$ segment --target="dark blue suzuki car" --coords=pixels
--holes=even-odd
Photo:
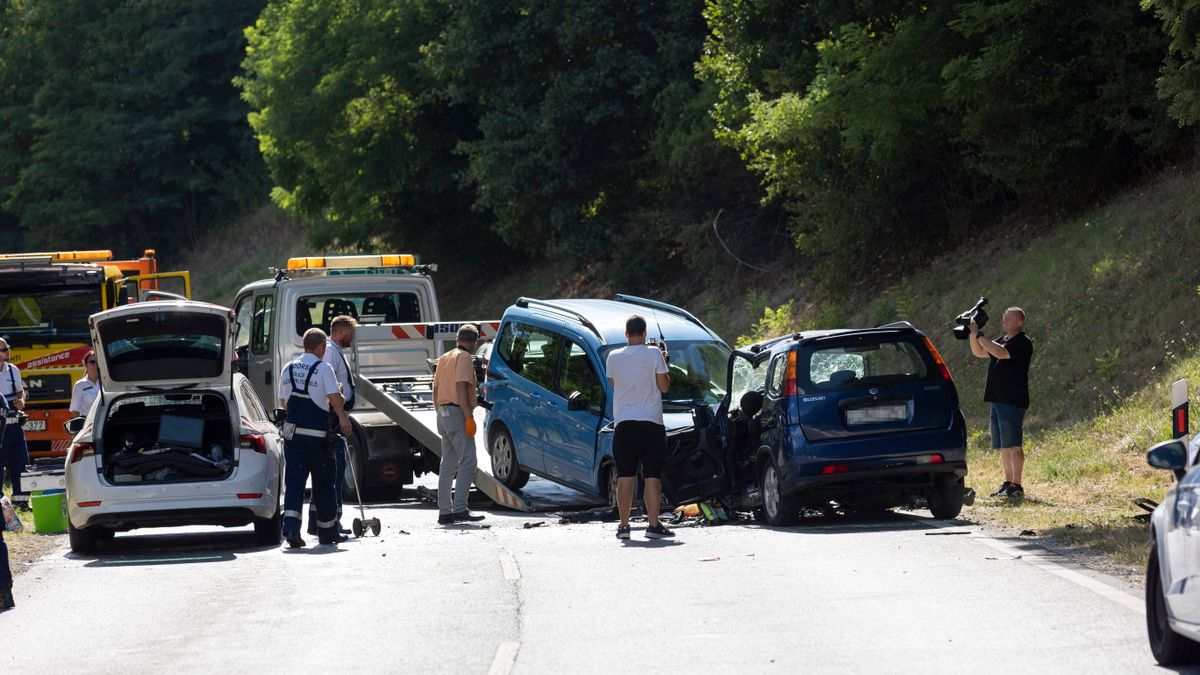
[[[731,353],[726,394],[718,404],[693,406],[693,427],[671,430],[663,478],[668,497],[676,503],[722,495],[747,496],[756,504],[761,497],[761,513],[770,525],[794,523],[803,508],[840,508],[848,512],[872,512],[903,505],[926,504],[936,519],[956,518],[963,505],[967,470],[965,425],[951,374],[930,340],[905,321],[876,328],[804,332],[760,342]]]

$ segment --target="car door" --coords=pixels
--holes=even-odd
[[[669,500],[674,503],[687,503],[729,494],[735,486],[733,453],[737,439],[728,431],[733,426],[729,417],[741,403],[741,395],[748,391],[760,390],[764,383],[758,377],[765,373],[765,369],[755,369],[755,362],[766,363],[767,354],[755,355],[734,350],[730,355],[727,371],[726,397],[716,406],[697,406],[693,408],[693,427],[668,433],[667,456],[663,469],[663,488]]]
[[[250,325],[250,334],[248,368],[248,377],[260,399],[270,409],[278,408],[278,398],[276,376],[278,368],[273,359],[275,300],[274,289],[256,292],[253,297],[252,314]]]
[[[1191,623],[1200,623],[1200,593],[1188,589],[1198,580],[1200,565],[1200,468],[1192,468],[1176,485],[1172,496],[1173,510],[1167,514],[1169,526],[1157,536],[1164,538],[1164,549],[1166,554],[1160,562],[1164,578],[1169,580],[1170,585],[1165,594],[1172,616],[1179,620]]]
[[[249,378],[249,348],[251,337],[251,328],[253,316],[253,296],[249,292],[237,297],[234,304],[235,318],[234,336],[235,358],[235,369]]]
[[[596,357],[578,339],[563,336],[561,340],[561,355],[553,394],[546,399],[545,423],[551,432],[545,436],[544,460],[547,474],[559,480],[592,491],[596,490],[596,443],[605,405],[605,390],[600,378]],[[578,394],[573,403],[572,396]]]
[[[546,475],[544,456],[550,437],[557,432],[545,420],[551,397],[556,396],[555,387],[558,358],[562,337],[551,329],[523,322],[513,322],[504,326],[494,356],[498,362],[491,367],[498,378],[488,381],[485,395],[494,405],[489,422],[498,421],[508,429],[520,465],[535,474]]]

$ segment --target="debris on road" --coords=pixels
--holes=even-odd
[[[706,557],[699,559],[699,562],[706,562],[719,561],[720,557],[715,555],[711,555]]]
[[[1019,536],[1037,536],[1037,532],[1033,530],[1025,529],[1027,530],[1022,530],[1019,534]]]
[[[972,533],[968,530],[959,530],[957,531],[939,531],[925,532],[925,536],[935,536],[958,535],[967,535]]]
[[[546,521],[538,521],[534,522],[527,522],[523,524],[523,529],[531,529],[545,526],[547,524]]]

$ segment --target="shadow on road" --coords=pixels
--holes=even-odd
[[[119,534],[111,541],[103,544],[97,553],[85,554],[66,552],[65,557],[72,560],[88,560],[84,567],[94,568],[132,566],[149,566],[225,562],[236,560],[239,554],[276,549],[277,545],[265,546],[258,543],[252,530],[236,530],[232,531],[195,531],[148,534],[143,531]]]

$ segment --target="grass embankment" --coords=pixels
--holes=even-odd
[[[1119,563],[1142,564],[1146,553],[1147,526],[1131,518],[1140,511],[1129,502],[1139,496],[1159,500],[1171,483],[1171,475],[1147,467],[1143,453],[1151,443],[1169,438],[1169,383],[1183,376],[1200,392],[1200,292],[1200,267],[1191,260],[1200,248],[1200,174],[1169,175],[1055,227],[1013,222],[1000,235],[963,247],[909,276],[865,292],[833,309],[810,306],[789,321],[794,328],[816,326],[839,314],[857,326],[907,319],[934,339],[955,376],[969,430],[971,476],[968,481],[982,496],[963,516],[986,523],[1033,531],[1111,554]],[[1032,404],[1026,419],[1025,502],[1014,506],[986,496],[1003,482],[997,454],[990,450],[986,407],[981,398],[988,362],[970,357],[968,346],[950,336],[953,316],[970,307],[981,294],[991,299],[985,335],[1000,335],[1000,316],[1006,306],[1022,306],[1028,314],[1027,331],[1036,343],[1030,383]],[[757,331],[777,332],[782,320],[778,317]]]

